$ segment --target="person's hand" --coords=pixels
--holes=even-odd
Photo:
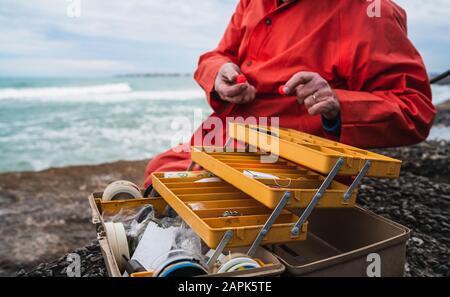
[[[255,87],[254,87],[247,82],[243,83],[236,83],[236,77],[241,73],[239,67],[232,63],[225,63],[220,69],[217,75],[214,86],[215,90],[222,100],[238,104],[242,104],[250,102],[255,99],[256,91]]]
[[[340,106],[339,101],[335,93],[326,80],[316,73],[310,72],[299,72],[294,75],[289,80],[284,86],[283,92],[287,95],[295,95],[300,105],[304,103],[309,114],[314,115],[322,115],[328,120],[334,120],[340,112]]]

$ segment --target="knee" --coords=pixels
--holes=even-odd
[[[174,150],[172,149],[156,156],[151,160],[149,162],[146,167],[144,175],[145,186],[151,185],[151,177],[150,177],[153,172],[160,171],[179,171],[186,170],[188,165],[185,166],[185,164],[189,164],[190,160],[190,152],[188,151]]]

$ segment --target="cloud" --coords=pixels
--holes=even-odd
[[[448,31],[450,27],[450,2],[447,0],[435,0],[431,1],[415,0],[396,0],[396,2],[406,10],[408,17],[408,28],[409,36],[422,55],[429,71],[434,72],[441,72],[450,69],[450,35]]]
[[[448,0],[435,0],[431,1],[415,0],[397,0],[393,2],[397,2],[400,6],[406,10],[408,14],[408,18],[412,21],[412,25],[429,26],[434,26],[437,24],[450,24],[450,5]]]
[[[1,0],[0,11],[0,75],[21,75],[19,69],[25,71],[22,75],[33,73],[56,74],[61,67],[69,67],[63,74],[72,71],[82,74],[84,68],[87,74],[102,74],[112,72],[119,73],[127,70],[142,71],[191,72],[195,70],[197,59],[200,54],[215,47],[223,33],[238,0],[175,0],[167,1],[145,0],[81,0],[81,18],[71,18],[67,16],[68,0]],[[450,36],[447,31],[450,26],[450,5],[447,0],[424,1],[420,0],[396,0],[408,13],[410,37],[421,52],[430,71],[440,71],[450,67]],[[52,67],[42,67],[44,61],[49,62]],[[90,65],[88,61],[104,61]],[[80,65],[74,65],[71,61],[79,61]]]
[[[51,51],[66,51],[71,48],[70,44],[57,40],[47,38],[45,35],[33,31],[26,28],[10,28],[6,29],[0,29],[0,54],[10,55],[11,56],[32,56],[45,54]],[[5,21],[0,18],[0,27],[5,28]]]
[[[81,0],[81,18],[71,18],[67,16],[68,0],[3,0],[0,9],[0,59],[3,65],[17,64],[19,69],[31,69],[23,61],[40,59],[53,61],[53,66],[59,58],[61,65],[68,65],[67,61],[86,60],[100,60],[117,61],[126,60],[128,66],[133,65],[136,71],[169,71],[192,72],[195,67],[199,54],[216,46],[236,5],[237,0],[222,0],[218,1],[192,0],[151,1],[137,0],[118,1],[96,0]],[[0,74],[12,75],[9,68],[0,68]],[[119,73],[128,67],[120,67],[115,71]],[[118,66],[123,66],[123,62],[116,62]],[[34,67],[41,63],[32,63]],[[45,73],[48,69],[39,69]]]
[[[85,36],[98,37],[120,40],[126,40],[177,45],[185,47],[202,48],[206,46],[212,46],[215,41],[211,38],[216,37],[217,27],[223,30],[229,13],[223,15],[224,9],[229,12],[233,5],[227,4],[223,1],[213,1],[197,0],[145,1],[130,0],[126,1],[108,1],[106,6],[104,1],[82,1],[81,17],[71,22],[64,22],[61,27],[68,32]]]
[[[58,75],[68,76],[89,75],[90,73],[96,75],[111,75],[120,72],[133,72],[137,70],[136,67],[127,62],[110,60],[88,59],[63,59],[41,58],[17,58],[19,59],[0,60],[0,69],[10,75],[19,76],[25,74],[31,76],[60,76]]]

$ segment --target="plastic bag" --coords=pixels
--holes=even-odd
[[[200,237],[190,228],[185,224],[183,223],[176,233],[174,239],[172,246],[172,250],[178,249],[187,250],[197,254],[202,254],[202,245]]]
[[[130,254],[132,254],[137,246],[149,222],[152,221],[157,222],[158,220],[155,215],[154,209],[152,205],[143,205],[143,206],[131,208],[125,208],[121,209],[118,213],[113,216],[111,216],[108,220],[112,222],[119,222],[123,224],[126,232]]]
[[[114,215],[109,217],[104,217],[105,221],[118,222],[123,224],[126,232],[130,253],[132,255],[136,249],[149,223],[154,222],[160,228],[166,229],[172,227],[177,227],[172,244],[171,250],[179,249],[188,250],[196,253],[201,254],[202,246],[200,237],[191,229],[183,221],[177,214],[169,209],[167,211],[168,216],[157,218],[154,209],[152,205],[144,205],[139,207],[129,208],[124,208]]]

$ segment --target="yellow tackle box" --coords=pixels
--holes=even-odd
[[[344,162],[337,175],[346,175],[355,176],[363,170],[366,165],[368,168],[364,176],[384,178],[396,178],[400,175],[401,161],[368,151],[291,129],[269,127],[236,123],[229,123],[229,134],[231,138],[246,143],[251,146],[256,147],[266,152],[273,153],[293,162],[324,174],[328,174],[341,157]]]
[[[164,173],[152,173],[153,187],[177,213],[203,240],[210,248],[218,248],[227,233],[232,235],[221,247],[242,247],[252,245],[253,249],[262,244],[267,244],[298,241],[306,239],[307,223],[303,224],[301,230],[296,235],[291,234],[291,230],[298,219],[296,215],[284,209],[270,219],[274,211],[266,207],[248,195],[223,180],[203,182],[201,177],[170,178],[164,178]]]
[[[300,208],[306,208],[310,203],[313,198],[324,181],[325,177],[318,174],[306,168],[280,158],[274,163],[261,163],[261,157],[265,155],[261,153],[217,152],[209,152],[197,147],[193,147],[191,155],[192,161],[221,178],[263,204],[267,207],[272,209],[276,207],[283,196],[287,191],[292,193],[292,197],[287,203],[287,207]],[[351,195],[346,200],[344,197],[349,187],[336,181],[331,181],[330,185],[317,203],[317,207],[337,208],[344,207],[352,207],[355,203],[357,190],[352,191]],[[269,178],[254,178],[243,173],[246,170],[261,172],[276,176],[279,179]]]

